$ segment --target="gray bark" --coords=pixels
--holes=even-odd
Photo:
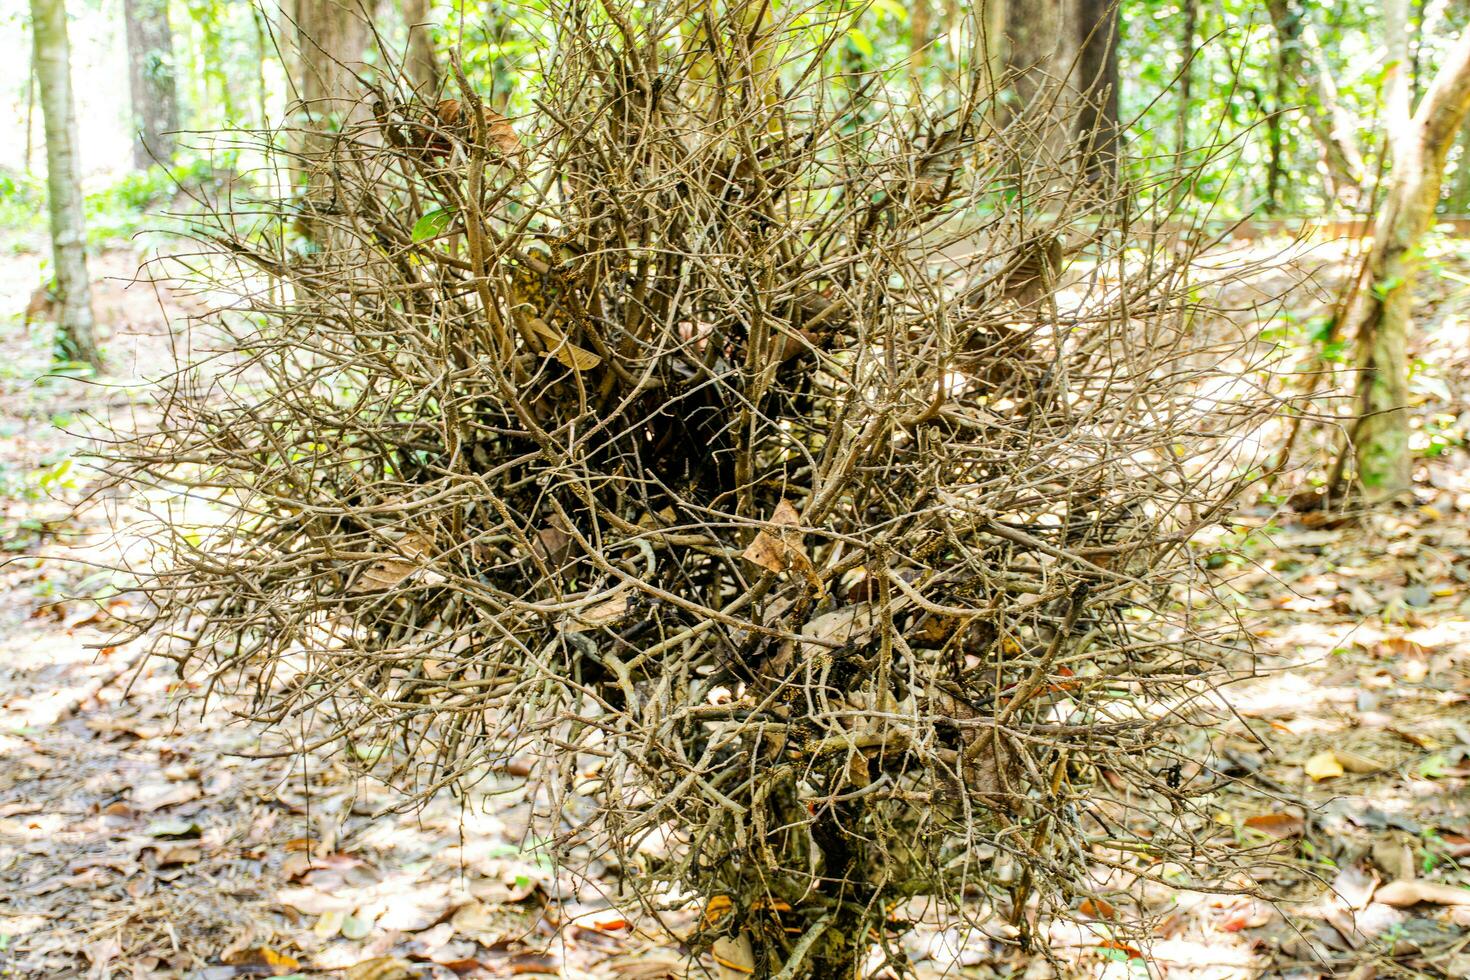
[[[129,69],[129,85],[134,127],[134,164],[140,170],[155,164],[171,165],[176,151],[175,132],[178,128],[177,89],[167,0],[124,0]]]
[[[1076,120],[1076,136],[1082,148],[1083,172],[1091,183],[1109,183],[1116,178],[1121,136],[1119,120],[1119,93],[1120,81],[1117,47],[1119,28],[1119,0],[1076,0],[1076,14],[1078,87],[1082,96]]]
[[[57,298],[59,352],[66,358],[100,367],[101,359],[96,340],[86,253],[75,115],[70,71],[68,30],[64,0],[31,0],[34,61],[44,119],[47,166],[48,202]]]

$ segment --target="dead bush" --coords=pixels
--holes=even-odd
[[[933,897],[974,918],[1004,916],[1024,944],[1043,920],[1145,879],[1203,882],[1214,872],[1210,821],[1189,803],[1212,780],[1190,727],[1230,634],[1201,626],[1189,536],[1219,517],[1254,466],[1249,437],[1269,409],[1252,345],[1219,330],[1189,242],[1137,208],[1126,182],[1099,185],[1024,152],[1048,107],[1000,113],[984,71],[956,81],[947,103],[926,104],[879,72],[841,73],[828,55],[841,21],[758,6],[651,8],[616,2],[561,7],[533,114],[505,120],[459,75],[452,99],[426,105],[375,85],[349,127],[282,164],[311,190],[216,214],[209,279],[239,297],[210,321],[223,344],[195,355],[164,392],[165,426],[122,443],[117,462],[140,487],[206,500],[226,518],[193,529],[176,513],[158,528],[170,562],[147,583],[162,617],[181,625],[166,651],[213,683],[253,684],[257,718],[296,731],[303,715],[326,720],[353,760],[416,796],[474,783],[511,756],[529,762],[539,819],[565,859],[601,854],[652,911],[702,902],[699,945],[723,936],[759,976],[852,977],[874,947],[898,971],[910,900]]]

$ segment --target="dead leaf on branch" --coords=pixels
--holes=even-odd
[[[547,353],[568,368],[580,372],[591,370],[601,363],[601,356],[572,342],[558,330],[539,317],[532,316],[527,318],[528,325],[547,346]]]
[[[624,593],[572,612],[568,617],[563,628],[565,632],[577,633],[595,630],[622,619],[627,614],[629,607],[628,595]]]
[[[825,592],[821,579],[803,547],[802,535],[799,529],[800,517],[795,508],[789,501],[781,499],[768,520],[779,529],[774,533],[761,529],[742,554],[743,558],[769,571],[780,573],[794,570],[800,572],[817,591]]]
[[[420,532],[408,532],[394,544],[396,555],[386,556],[373,563],[354,582],[349,591],[353,593],[391,589],[417,575],[427,585],[439,584],[446,580],[443,576],[427,566],[433,555],[434,543],[432,538]]]

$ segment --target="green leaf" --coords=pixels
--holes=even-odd
[[[427,212],[416,221],[411,232],[413,241],[417,243],[436,238],[443,233],[457,216],[457,209],[451,208],[441,208]]]
[[[874,45],[865,33],[856,26],[847,30],[847,39],[854,49],[867,58],[873,57],[875,53]]]

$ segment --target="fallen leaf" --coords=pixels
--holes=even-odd
[[[1452,906],[1470,905],[1470,889],[1422,880],[1397,880],[1384,885],[1374,893],[1373,900],[1393,907],[1404,908],[1423,903]]]
[[[600,628],[623,618],[628,613],[629,603],[627,594],[623,593],[571,613],[562,628],[567,632],[586,632]]]
[[[1302,835],[1305,829],[1305,819],[1298,815],[1283,813],[1270,813],[1247,818],[1243,822],[1244,826],[1274,838],[1283,839]]]
[[[357,963],[343,973],[345,980],[406,980],[417,976],[408,961],[395,957],[378,957]]]
[[[1372,758],[1347,750],[1336,749],[1331,752],[1343,770],[1357,774],[1367,774],[1381,771],[1386,768],[1386,765]]]
[[[296,959],[266,946],[255,946],[228,954],[221,960],[227,965],[255,971],[266,970],[273,976],[283,976],[299,970],[300,964]]]
[[[320,915],[313,927],[313,933],[323,940],[334,938],[342,929],[346,916],[342,910],[333,909]]]
[[[1117,911],[1110,903],[1102,899],[1086,898],[1080,904],[1078,910],[1081,914],[1097,919],[1112,920],[1117,918]]]
[[[1316,753],[1304,764],[1304,772],[1315,781],[1320,781],[1344,775],[1345,769],[1332,751]]]

